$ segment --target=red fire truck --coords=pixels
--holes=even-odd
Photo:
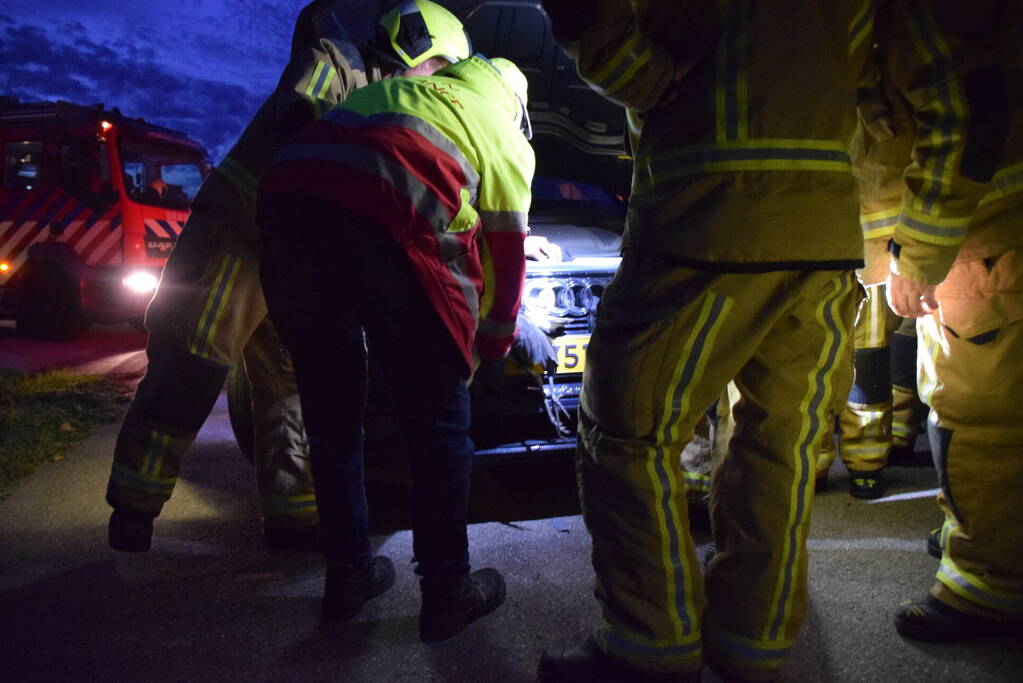
[[[0,317],[14,318],[20,335],[60,341],[76,337],[92,322],[109,323],[128,321],[138,324],[155,289],[161,269],[187,217],[188,203],[210,169],[205,149],[183,133],[122,115],[119,110],[62,102],[19,103],[10,99],[0,102],[0,144],[4,156],[0,174]]]

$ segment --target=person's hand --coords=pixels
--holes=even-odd
[[[563,253],[560,247],[556,243],[550,242],[545,236],[539,236],[527,235],[524,240],[524,250],[526,259],[530,260],[539,261],[559,262],[563,260]]]
[[[889,306],[899,316],[910,318],[921,318],[937,310],[939,305],[935,297],[936,285],[929,285],[917,282],[895,273],[890,273],[887,281],[886,294]]]

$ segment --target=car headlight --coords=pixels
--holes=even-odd
[[[122,280],[122,284],[127,288],[138,294],[144,294],[153,292],[157,287],[159,281],[157,276],[151,272],[143,271],[137,271],[128,275]]]
[[[531,317],[539,322],[538,318],[576,318],[590,315],[594,312],[604,289],[604,283],[594,281],[588,278],[539,278],[526,280],[523,303]]]

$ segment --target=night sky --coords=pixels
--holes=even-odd
[[[117,105],[124,114],[183,131],[204,144],[215,162],[222,158],[263,100],[271,92],[288,57],[294,20],[308,0],[44,0],[0,0],[0,93],[26,101],[62,99],[80,104],[104,103],[109,109]],[[376,1],[345,3],[353,14],[345,25],[354,32],[366,31],[364,17],[375,13]]]

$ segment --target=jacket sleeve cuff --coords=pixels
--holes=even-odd
[[[891,254],[891,272],[919,283],[930,285],[938,285],[945,279],[958,251],[958,246],[948,247],[924,243],[898,235],[888,243]]]

